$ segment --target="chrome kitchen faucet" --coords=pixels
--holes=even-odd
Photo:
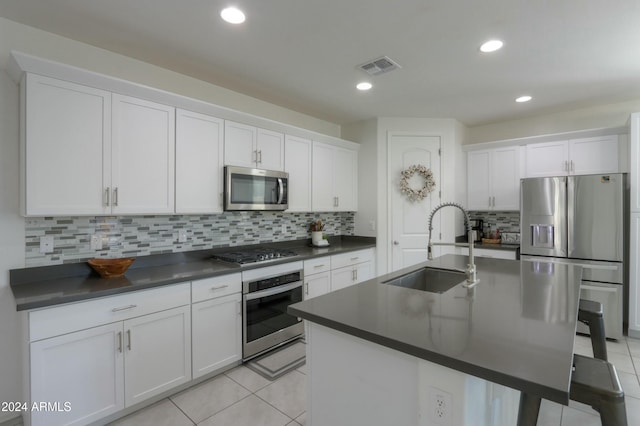
[[[469,253],[468,260],[469,262],[465,271],[467,278],[465,286],[467,288],[472,288],[479,282],[476,275],[476,267],[474,262],[473,245],[473,237],[470,217],[467,210],[463,208],[460,204],[452,202],[446,202],[440,204],[431,211],[428,222],[428,259],[433,260],[432,250],[434,245],[459,245],[454,243],[432,243],[431,236],[433,228],[432,223],[433,217],[436,212],[444,207],[450,206],[455,207],[461,210],[465,217],[465,224],[467,229]]]

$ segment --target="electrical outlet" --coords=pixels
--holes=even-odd
[[[429,402],[431,421],[436,424],[444,426],[452,426],[453,406],[453,399],[451,394],[435,387],[431,386],[429,389],[429,395],[430,399]]]
[[[54,250],[54,240],[53,236],[48,235],[46,236],[42,236],[40,239],[40,253],[45,254],[52,253]]]
[[[93,250],[102,250],[103,248],[103,235],[99,233],[91,235],[91,242],[90,242],[92,251]]]
[[[178,231],[178,241],[179,243],[183,243],[187,242],[187,230],[182,229]]]

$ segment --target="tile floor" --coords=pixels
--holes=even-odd
[[[191,426],[195,425],[202,426],[305,426],[306,370],[303,366],[272,382],[243,366],[239,366],[227,372],[114,422],[111,426]],[[609,360],[615,365],[626,395],[626,405],[629,425],[640,425],[640,340],[629,338],[619,342],[607,342]],[[600,425],[599,416],[591,407],[572,402],[568,407],[544,400],[538,422],[538,426],[583,426]],[[588,337],[576,336],[575,353],[592,356],[591,344]]]

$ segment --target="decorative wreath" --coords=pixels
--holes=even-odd
[[[424,166],[420,165],[411,165],[408,169],[401,171],[400,190],[412,202],[423,200],[427,195],[435,189],[435,183],[432,171]],[[414,189],[409,186],[409,179],[417,173],[424,178],[424,184],[422,188],[418,189]]]

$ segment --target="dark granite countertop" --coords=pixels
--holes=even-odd
[[[474,289],[468,290],[460,284],[442,293],[432,293],[383,283],[425,266],[448,269],[465,269],[467,256],[447,255],[437,259],[289,306],[290,313],[318,324],[481,378],[567,405],[569,400],[569,390],[580,286],[581,268],[570,265],[548,264],[488,258],[476,258],[479,282]]]
[[[329,237],[330,246],[321,248],[310,247],[310,240],[300,240],[285,242],[261,244],[264,246],[286,248],[296,251],[298,256],[270,262],[266,264],[255,264],[242,266],[212,259],[214,253],[229,250],[229,247],[207,250],[140,257],[136,260],[122,277],[106,279],[102,278],[93,271],[87,263],[83,262],[51,266],[17,269],[10,271],[10,284],[18,311],[40,308],[118,294],[188,281],[223,275],[266,266],[375,247],[375,237]]]

